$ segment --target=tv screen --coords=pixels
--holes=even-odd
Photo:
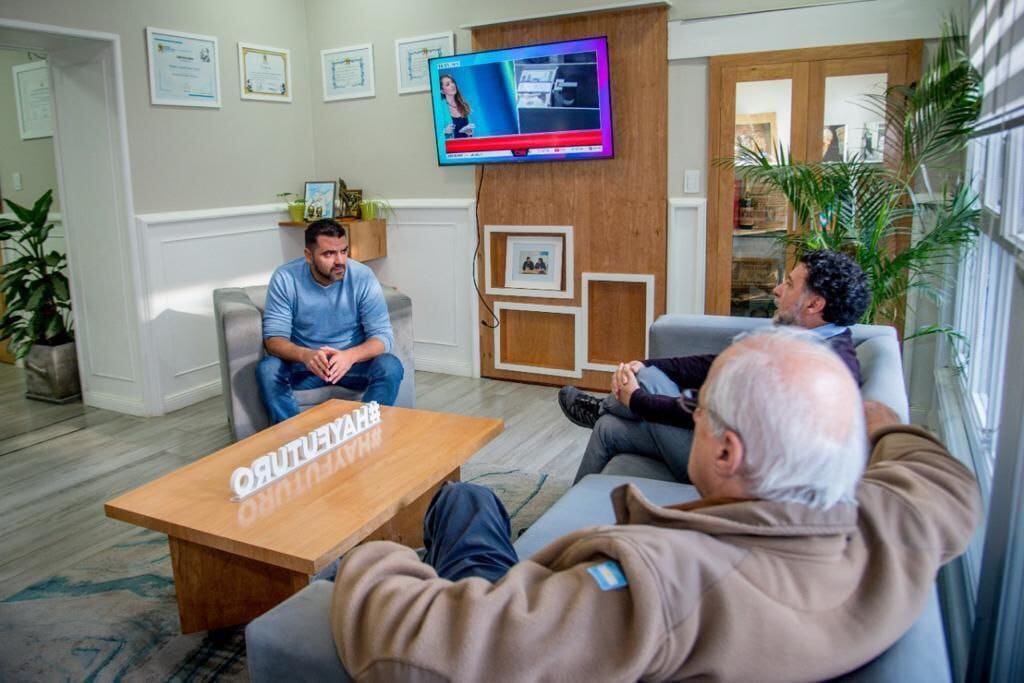
[[[453,165],[611,158],[613,153],[607,38],[603,36],[570,41],[527,46],[434,58],[429,61],[434,124],[439,165]]]

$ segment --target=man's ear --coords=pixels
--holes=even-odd
[[[742,441],[734,431],[726,429],[719,440],[719,449],[714,461],[715,472],[722,479],[729,479],[737,476],[742,466],[744,457],[744,447]]]
[[[304,250],[305,261],[306,259],[307,263],[313,263],[313,253],[307,246]]]
[[[811,315],[823,316],[824,309],[826,305],[826,301],[824,297],[813,293],[807,300],[805,307],[806,312]]]

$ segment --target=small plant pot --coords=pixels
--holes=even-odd
[[[305,203],[288,203],[288,209],[290,217],[293,222],[304,222]]]
[[[81,394],[75,341],[56,346],[37,344],[33,345],[25,359],[26,375],[26,398],[55,403],[66,403],[78,399]]]

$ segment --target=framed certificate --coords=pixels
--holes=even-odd
[[[241,99],[284,102],[292,102],[290,59],[290,50],[238,42],[238,53],[240,76]]]
[[[48,65],[46,61],[36,61],[28,64],[12,66],[12,70],[19,129],[21,140],[48,137],[53,135]]]
[[[323,98],[325,102],[350,99],[375,97],[374,71],[372,43],[325,50],[321,51]]]
[[[428,60],[435,57],[454,55],[454,32],[448,32],[410,38],[400,38],[395,41],[398,90],[400,94],[426,91],[430,89],[428,66]]]
[[[220,107],[219,68],[219,53],[217,37],[146,27],[151,104],[199,107]]]

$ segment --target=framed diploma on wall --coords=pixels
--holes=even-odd
[[[290,50],[239,42],[238,49],[240,76],[241,99],[283,102],[292,102]]]
[[[323,98],[325,102],[351,99],[375,97],[373,50],[372,43],[322,50],[321,55]]]
[[[435,57],[454,55],[454,32],[435,34],[395,40],[398,94],[428,91],[430,87],[428,65],[428,60]]]
[[[219,68],[219,53],[217,37],[146,27],[151,104],[165,105],[220,108]]]
[[[53,135],[48,65],[46,61],[36,61],[22,65],[17,65],[12,67],[19,131],[22,140],[49,137]]]

